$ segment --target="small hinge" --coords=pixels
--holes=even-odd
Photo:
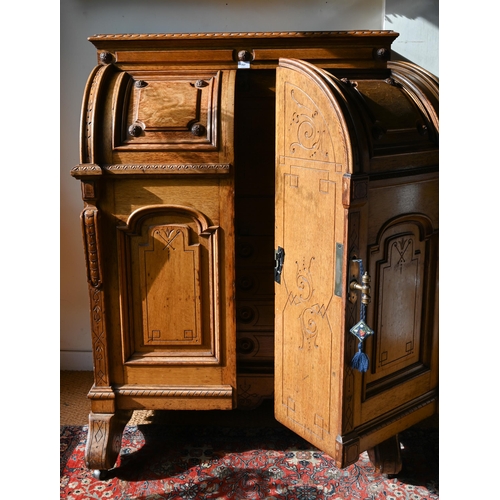
[[[281,284],[281,276],[284,260],[285,254],[284,249],[278,246],[278,248],[274,253],[275,262],[274,273],[274,277],[275,281],[279,284]]]

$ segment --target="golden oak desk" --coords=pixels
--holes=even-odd
[[[437,410],[438,159],[438,83],[435,77],[411,63],[390,62],[391,44],[398,34],[388,31],[362,32],[97,35],[89,39],[97,47],[98,63],[87,81],[82,108],[80,164],[71,171],[81,182],[84,205],[82,223],[89,284],[94,371],[86,464],[97,471],[112,468],[118,455],[123,428],[133,409],[224,409],[256,407],[263,398],[274,398],[276,419],[334,458],[340,468],[356,461],[363,450],[374,449]],[[358,349],[368,357],[368,371],[358,371],[350,364]],[[363,318],[374,334],[357,338],[350,330]]]

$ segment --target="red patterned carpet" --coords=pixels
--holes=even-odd
[[[123,438],[121,454],[116,468],[109,472],[109,479],[96,481],[83,462],[87,427],[61,427],[61,499],[81,500],[94,499],[135,499],[139,500],[182,499],[266,499],[309,500],[327,499],[394,500],[433,500],[438,498],[438,429],[411,429],[400,435],[404,467],[396,479],[375,472],[366,452],[361,455],[357,463],[343,470],[336,468],[332,459],[283,427],[246,429],[221,427],[169,427],[161,425],[126,426]]]

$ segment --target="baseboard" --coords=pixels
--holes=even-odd
[[[93,360],[91,351],[60,351],[60,370],[88,371],[93,371]]]

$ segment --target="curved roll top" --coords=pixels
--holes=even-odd
[[[377,172],[438,166],[438,84],[437,79],[417,66],[406,63],[394,63],[389,65],[391,72],[389,78],[373,79],[349,79],[336,77],[331,70],[325,70],[303,61],[286,59],[281,59],[278,71],[277,107],[282,106],[285,111],[280,155],[327,161],[335,164],[335,170],[347,173],[362,172]],[[295,127],[292,121],[299,120],[300,115],[303,120]],[[300,94],[302,101],[297,100]]]

